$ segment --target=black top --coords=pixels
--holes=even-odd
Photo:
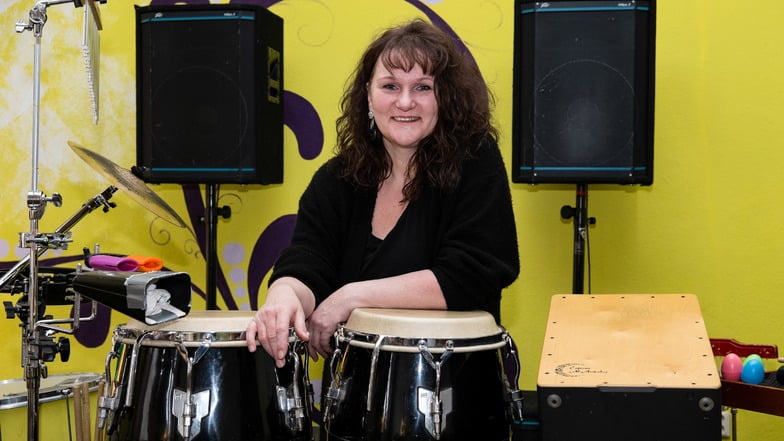
[[[433,271],[443,292],[448,308],[454,310],[486,310],[500,322],[500,306],[501,290],[515,280],[519,272],[519,258],[515,223],[507,174],[499,149],[494,142],[476,148],[472,157],[465,161],[461,181],[454,192],[445,195],[432,188],[424,188],[418,199],[410,202],[394,227],[383,241],[371,236],[371,223],[376,193],[357,190],[347,181],[337,177],[337,163],[333,158],[318,169],[301,198],[291,245],[282,252],[275,265],[270,283],[283,276],[291,276],[300,280],[315,293],[317,304],[340,287],[351,282],[393,276],[424,269]]]

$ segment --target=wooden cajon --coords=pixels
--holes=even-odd
[[[570,294],[552,296],[538,375],[537,390],[543,441],[580,440],[599,440],[716,441],[721,439],[721,384],[705,325],[696,296],[689,294],[663,294],[589,295]]]

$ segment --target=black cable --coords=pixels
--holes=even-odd
[[[588,294],[592,294],[591,279],[591,266],[590,247],[589,232],[591,224],[589,220],[585,230],[585,245],[587,264],[587,270]]]

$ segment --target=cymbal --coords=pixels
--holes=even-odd
[[[121,167],[110,160],[80,145],[69,139],[68,144],[76,154],[95,170],[121,190],[128,192],[129,196],[142,206],[163,219],[179,227],[188,227],[184,221],[168,204],[149,188],[144,182],[129,170]]]

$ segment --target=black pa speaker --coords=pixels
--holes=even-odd
[[[512,181],[520,183],[606,183],[651,185],[653,180],[653,143],[655,36],[655,0],[609,1],[559,1],[538,2],[527,0],[516,0],[514,45]]]
[[[283,179],[283,115],[282,102],[283,80],[283,20],[261,6],[226,4],[189,5],[136,7],[137,109],[137,164],[132,171],[147,183],[215,183],[262,184],[281,183]]]

